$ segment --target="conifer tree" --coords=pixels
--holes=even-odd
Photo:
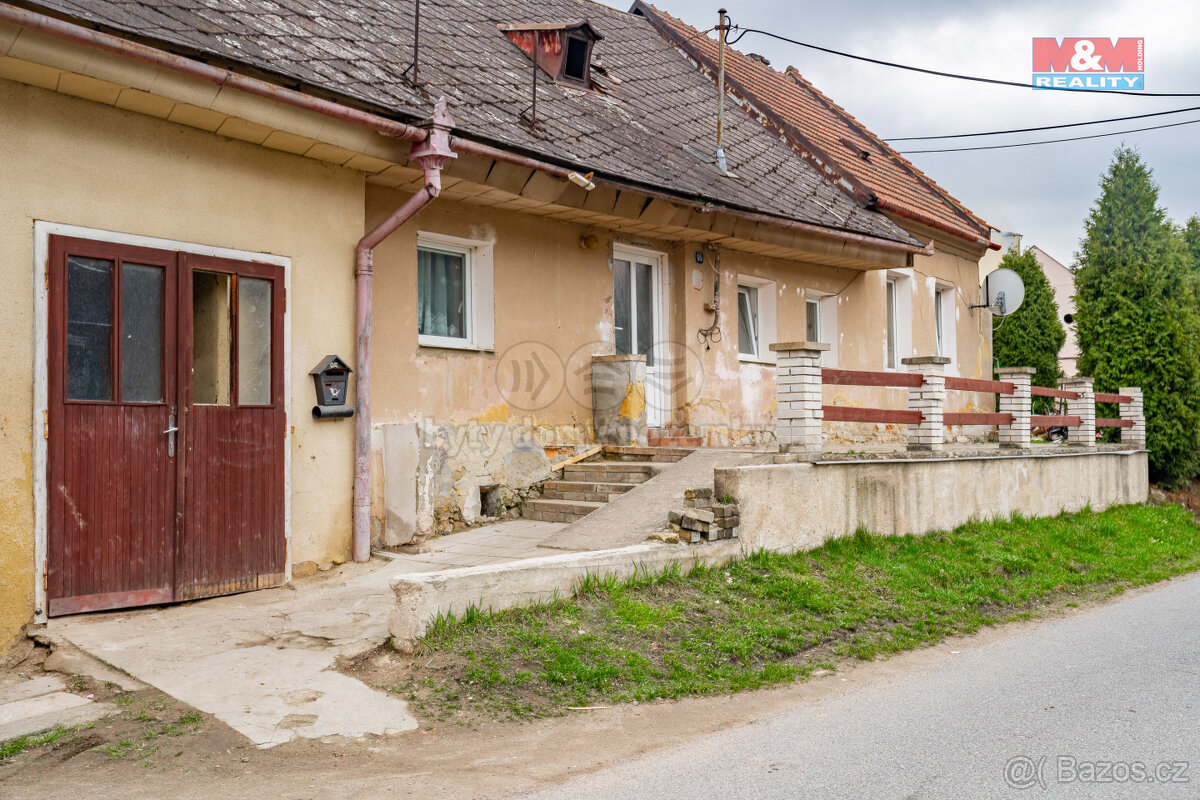
[[[1087,218],[1075,277],[1080,374],[1094,377],[1096,391],[1112,392],[1123,386],[1141,386],[1144,391],[1151,479],[1173,489],[1195,476],[1200,466],[1200,313],[1197,309],[1190,263],[1182,236],[1178,235],[1158,203],[1158,189],[1150,170],[1135,151],[1124,146],[1116,150],[1113,161],[1100,182],[1102,192]]]

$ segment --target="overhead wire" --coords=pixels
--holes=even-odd
[[[1161,129],[1170,128],[1200,123],[1200,119],[1194,119],[1185,121],[1153,126],[1072,137],[1026,142],[953,148],[938,148],[897,151],[903,155],[929,153],[960,152],[1005,149],[1093,139]]]
[[[936,76],[988,84],[1049,91],[1056,91],[1083,94],[1110,94],[1141,97],[1200,97],[1200,93],[1170,93],[1135,91],[1112,89],[1076,89],[1067,87],[1039,86],[1029,83],[961,74],[925,68],[877,59],[808,43],[761,29],[733,27],[741,32],[726,44],[736,44],[746,33],[755,33],[806,48],[862,62]]]
[[[942,135],[909,136],[901,137],[884,137],[883,140],[888,142],[915,141],[968,138],[1034,132],[1078,127],[1170,115],[1192,111],[1200,111],[1200,105],[1185,108],[1173,109],[1164,111],[1087,121],[1002,130]]]

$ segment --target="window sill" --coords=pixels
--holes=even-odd
[[[740,363],[774,367],[777,365],[776,361],[764,359],[764,358],[739,353],[738,359]]]
[[[446,338],[432,337],[427,337],[418,335],[418,346],[422,348],[441,349],[494,353],[495,351],[494,347],[483,347],[466,340],[458,340]]]

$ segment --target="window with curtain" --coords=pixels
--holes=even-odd
[[[451,339],[470,340],[469,258],[467,253],[423,247],[418,247],[418,331],[419,335]]]

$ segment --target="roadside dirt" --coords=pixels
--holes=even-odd
[[[988,646],[1036,627],[1052,619],[1081,613],[1104,603],[1092,603],[1048,613],[1038,620],[1010,623],[881,661],[855,663],[786,687],[727,696],[627,705],[528,722],[500,723],[468,718],[424,723],[419,730],[393,737],[350,740],[302,740],[260,751],[219,721],[202,714],[200,723],[178,723],[193,710],[153,690],[133,693],[120,715],[0,764],[0,796],[14,800],[45,797],[145,799],[149,798],[247,800],[303,800],[341,796],[405,798],[492,798],[543,787],[612,765],[630,757],[678,745],[716,731],[753,722],[787,710],[860,690],[865,685],[934,665],[964,650]],[[1105,603],[1153,590],[1157,585],[1127,592]],[[107,688],[80,685],[79,690],[93,692]],[[160,731],[164,724],[176,725],[177,731]],[[149,746],[135,751],[139,736]]]

